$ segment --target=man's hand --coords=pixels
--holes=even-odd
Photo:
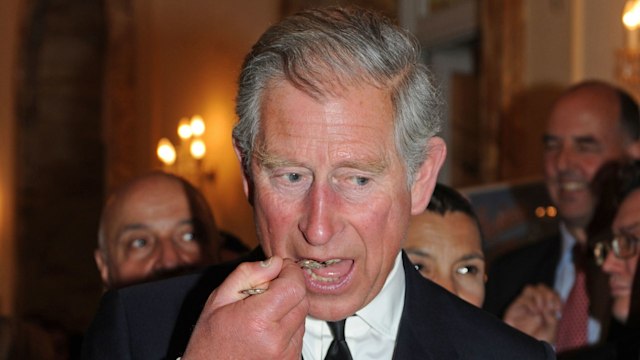
[[[267,261],[241,264],[209,297],[201,314],[182,360],[211,359],[255,359],[259,358],[288,359],[300,359],[305,320],[309,308],[304,277],[299,265],[291,261],[274,256]],[[257,288],[269,288],[265,293],[251,296],[242,293],[242,289]]]
[[[557,293],[545,285],[539,284],[534,286],[527,286],[506,311],[504,317],[504,321],[511,326],[539,340],[543,340],[551,344],[555,343],[557,325],[562,305],[561,299]]]

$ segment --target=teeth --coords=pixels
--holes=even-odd
[[[341,260],[339,259],[331,259],[323,262],[319,262],[315,260],[308,259],[304,259],[297,262],[302,268],[307,269],[320,269],[331,265],[337,263],[341,262]]]
[[[565,190],[572,191],[582,189],[586,186],[585,183],[581,182],[569,182],[561,184],[562,189]]]
[[[319,269],[328,266],[324,263],[313,260],[307,259],[305,259],[303,260],[298,261],[298,265],[305,269]]]
[[[327,283],[336,281],[336,278],[330,277],[325,277],[318,275],[315,273],[314,273],[312,269],[307,268],[305,270],[311,277],[314,280]]]

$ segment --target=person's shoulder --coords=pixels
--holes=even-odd
[[[450,336],[455,337],[459,342],[458,346],[465,348],[465,358],[478,356],[484,359],[551,359],[555,357],[553,349],[546,343],[537,340],[513,328],[494,315],[463,301],[456,301],[452,298],[441,303],[441,308],[449,314],[447,321],[455,326],[448,329]],[[450,304],[450,309],[444,308],[445,304]]]
[[[182,349],[210,293],[223,281],[234,265],[227,264],[212,266],[196,273],[145,283],[108,291],[102,298],[97,313],[87,331],[83,343],[83,358],[100,359],[123,358],[141,356],[145,358],[159,358],[164,356],[175,347]]]
[[[403,315],[406,326],[404,336],[413,331],[413,336],[407,336],[418,339],[430,339],[416,347],[423,347],[425,353],[432,352],[435,347],[438,357],[478,358],[489,359],[552,359],[554,355],[550,346],[531,337],[507,325],[497,317],[463,300],[434,283],[407,269],[407,277],[408,281],[406,307]]]

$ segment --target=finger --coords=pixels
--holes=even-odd
[[[268,288],[270,282],[278,276],[282,267],[283,261],[280,257],[275,256],[264,261],[243,263],[238,266],[213,293],[211,301],[214,309],[246,298],[250,295],[242,293],[243,290],[255,288]]]
[[[307,315],[308,305],[308,301],[306,297],[306,288],[305,281],[302,269],[294,262],[290,260],[284,260],[281,270],[277,278],[271,281],[268,292],[261,296],[250,300],[255,301],[259,301],[264,313],[274,320],[278,320],[283,318],[288,315],[295,317],[295,320],[303,319]],[[302,306],[303,311],[290,313],[298,306]]]

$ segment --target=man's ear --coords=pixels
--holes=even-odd
[[[445,160],[447,151],[445,143],[441,137],[434,137],[430,138],[427,144],[427,157],[414,176],[414,182],[411,189],[411,214],[416,215],[422,213],[425,209],[432,195],[438,176],[440,170]]]
[[[248,169],[245,169],[243,165],[243,157],[242,153],[238,147],[236,143],[235,139],[233,139],[233,145],[234,151],[239,162],[242,174],[243,188],[246,197],[251,205],[253,205],[253,199],[252,188],[250,183],[249,174],[247,174]]]
[[[102,280],[103,284],[107,287],[111,287],[108,267],[106,259],[103,253],[99,248],[94,251],[94,258]]]

